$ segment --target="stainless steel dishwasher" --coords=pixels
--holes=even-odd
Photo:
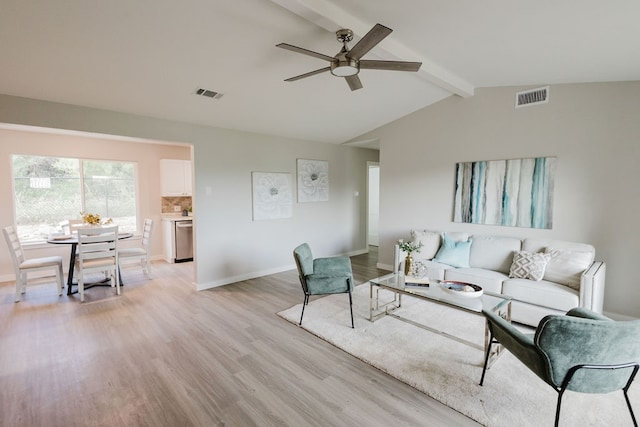
[[[175,221],[175,263],[182,262],[193,261],[193,228],[191,220]]]

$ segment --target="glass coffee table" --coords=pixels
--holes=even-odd
[[[391,316],[421,328],[444,336],[485,352],[489,346],[490,333],[485,319],[485,328],[484,347],[454,335],[428,326],[398,315],[394,313],[402,304],[402,297],[407,296],[447,306],[453,309],[461,310],[482,316],[482,309],[494,312],[510,322],[511,318],[511,298],[488,292],[483,292],[481,296],[472,298],[465,296],[452,294],[443,289],[441,281],[429,279],[427,284],[407,285],[403,274],[392,273],[369,281],[370,285],[370,315],[369,320],[373,322],[384,316]],[[393,300],[381,303],[379,294],[382,289],[395,293]],[[490,356],[489,365],[503,352],[501,346],[496,345]]]

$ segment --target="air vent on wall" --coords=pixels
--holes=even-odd
[[[515,107],[517,108],[547,103],[549,98],[549,86],[545,87],[529,90],[518,92],[516,95],[516,102]]]
[[[201,88],[197,88],[194,94],[215,99],[219,99],[224,95],[221,93],[217,92],[207,89]]]

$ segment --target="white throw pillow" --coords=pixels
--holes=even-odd
[[[509,278],[517,278],[528,279],[536,281],[540,281],[544,276],[546,267],[552,255],[548,253],[533,253],[525,251],[515,251],[509,274]]]
[[[440,233],[426,230],[411,230],[411,236],[413,241],[422,243],[423,245],[420,251],[411,255],[415,259],[425,259],[430,260],[434,258],[441,244],[441,237]]]
[[[586,269],[593,263],[595,255],[593,252],[584,252],[564,250],[549,247],[544,251],[552,256],[547,265],[544,276],[544,280],[563,284],[577,290],[580,290],[580,284],[581,276]]]

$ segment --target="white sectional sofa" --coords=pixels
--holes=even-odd
[[[595,261],[595,250],[592,245],[547,239],[479,235],[423,230],[412,230],[412,240],[422,242],[423,246],[420,252],[411,254],[414,261],[413,274],[432,279],[459,281],[479,285],[486,291],[503,294],[512,298],[512,321],[535,326],[547,314],[564,314],[573,307],[582,307],[602,313],[606,267],[604,262]],[[396,244],[394,266],[394,272],[404,272],[405,253]]]

